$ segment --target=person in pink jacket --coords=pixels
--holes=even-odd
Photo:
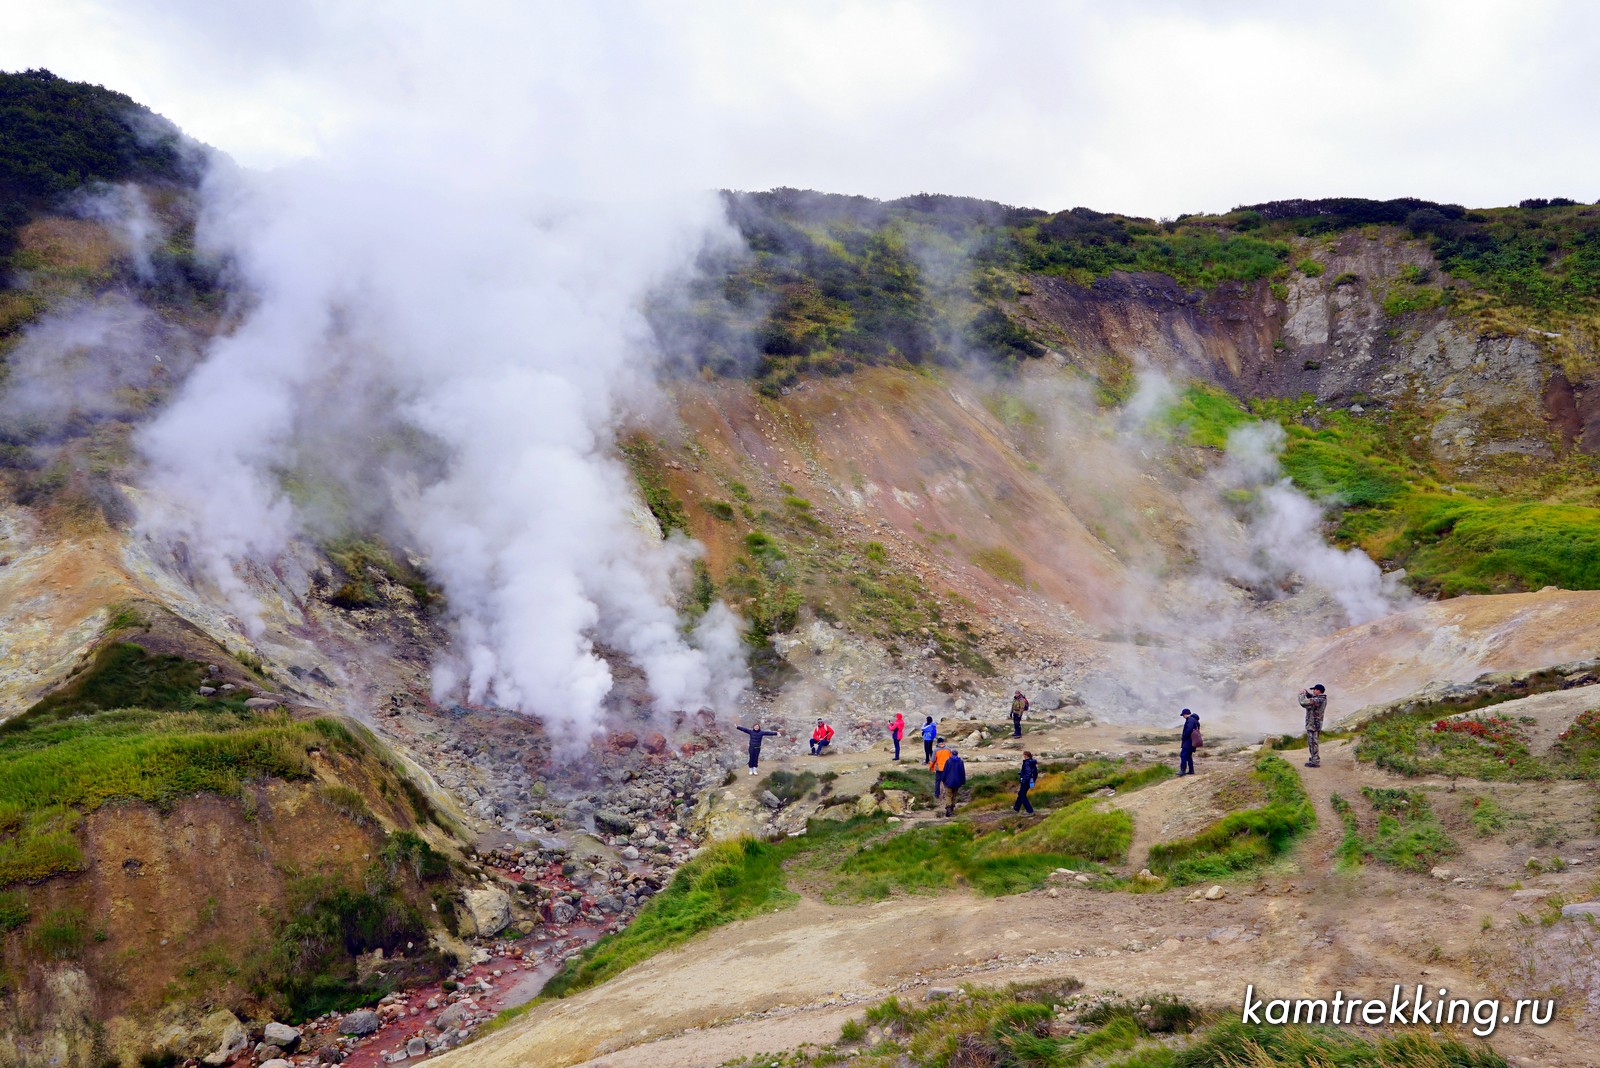
[[[889,732],[894,744],[894,760],[898,761],[900,757],[900,747],[905,731],[905,723],[903,714],[898,711],[888,725]]]

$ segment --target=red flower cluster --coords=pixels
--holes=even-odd
[[[1508,764],[1515,765],[1515,757],[1508,755],[1507,748],[1520,748],[1522,744],[1521,736],[1512,722],[1502,717],[1491,716],[1456,719],[1442,719],[1435,722],[1432,727],[1433,732],[1445,734],[1462,734],[1493,745],[1495,757],[1507,760]]]
[[[1600,744],[1600,709],[1591,709],[1581,713],[1570,727],[1559,735],[1557,743],[1578,742],[1585,742],[1593,744]]]

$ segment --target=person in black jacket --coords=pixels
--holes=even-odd
[[[749,729],[741,725],[736,725],[738,730],[748,735],[749,739],[749,775],[756,775],[763,738],[776,736],[779,732],[762,730],[758,723],[754,723]]]
[[[953,816],[959,792],[966,782],[964,763],[956,750],[952,749],[941,773],[941,781],[945,794],[946,805],[945,817]]]
[[[1013,812],[1020,812],[1025,808],[1028,814],[1033,814],[1034,810],[1028,798],[1028,793],[1036,782],[1038,773],[1036,760],[1030,751],[1024,751],[1024,758],[1019,773],[1019,783],[1017,797],[1013,807]]]
[[[1179,713],[1185,718],[1180,741],[1180,767],[1179,776],[1194,774],[1193,751],[1194,753],[1193,734],[1198,729],[1200,722],[1199,716],[1186,708]]]

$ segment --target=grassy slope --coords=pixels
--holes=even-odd
[[[263,913],[256,952],[217,975],[216,986],[236,997],[249,987],[262,1004],[296,1018],[373,1001],[409,975],[438,973],[439,959],[425,954],[394,968],[376,985],[357,979],[355,955],[427,940],[423,908],[450,874],[446,861],[410,830],[382,833],[369,805],[379,805],[421,823],[431,817],[426,805],[363,738],[335,718],[297,719],[284,712],[245,710],[242,697],[199,696],[203,665],[175,656],[150,654],[135,644],[107,643],[70,683],[0,729],[0,930],[19,930],[3,949],[6,963],[15,968],[34,956],[73,957],[83,948],[91,916],[86,908],[63,907],[38,916],[30,901],[36,884],[69,877],[84,868],[83,818],[108,803],[145,802],[162,809],[200,791],[237,799],[249,810],[247,785],[267,780],[313,782],[312,750],[322,753],[324,766],[360,766],[379,791],[370,801],[361,791],[339,784],[320,787],[321,795],[372,840],[377,862],[355,883],[333,874],[282,870],[287,897],[280,914]]]
[[[1247,408],[1226,393],[1209,387],[1193,386],[1186,390],[1168,417],[1193,445],[1214,448],[1224,447],[1230,430],[1255,418],[1276,421],[1287,433],[1282,467],[1298,486],[1336,509],[1338,535],[1390,567],[1405,567],[1409,583],[1421,591],[1446,595],[1537,589],[1549,584],[1571,589],[1600,589],[1600,508],[1551,498],[1519,499],[1469,485],[1444,486],[1411,441],[1415,428],[1402,413],[1353,414],[1348,411],[1316,408],[1307,397],[1292,401],[1259,401]],[[1592,488],[1579,484],[1576,493],[1592,499]]]

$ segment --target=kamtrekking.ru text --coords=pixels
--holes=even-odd
[[[1555,999],[1520,999],[1516,1000],[1447,998],[1448,990],[1440,987],[1434,995],[1420,983],[1414,989],[1395,985],[1387,997],[1351,996],[1337,990],[1331,998],[1258,998],[1253,985],[1246,986],[1241,1021],[1256,1024],[1315,1024],[1381,1026],[1439,1026],[1451,1024],[1471,1025],[1471,1033],[1480,1038],[1490,1037],[1498,1026],[1529,1024],[1542,1027],[1553,1018]]]

